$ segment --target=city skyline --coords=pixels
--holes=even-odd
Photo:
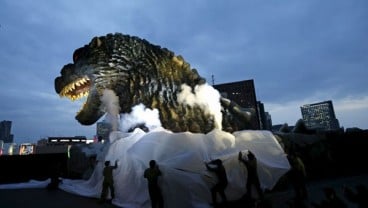
[[[73,102],[59,98],[54,89],[54,80],[64,65],[71,62],[74,50],[90,42],[93,37],[117,32],[137,36],[168,49],[180,55],[212,85],[212,74],[215,84],[219,84],[254,79],[257,99],[264,103],[265,110],[271,113],[273,124],[286,123],[293,125],[301,116],[300,105],[328,100],[333,101],[337,119],[344,128],[357,127],[368,130],[368,90],[365,79],[368,75],[368,46],[363,44],[368,33],[367,14],[368,2],[361,0],[352,2],[346,1],[296,1],[270,2],[236,1],[228,2],[196,1],[191,2],[167,1],[153,2],[149,1],[129,2],[112,1],[108,3],[93,1],[87,4],[81,0],[71,3],[64,1],[15,1],[5,0],[0,3],[0,74],[0,120],[11,120],[15,143],[24,140],[35,140],[51,136],[65,136],[84,135],[91,138],[96,132],[96,126],[82,126],[73,118],[83,103],[79,101]]]

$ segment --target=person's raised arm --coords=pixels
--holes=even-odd
[[[238,155],[238,160],[244,163],[247,163],[247,160],[244,159],[241,151],[240,151]]]
[[[238,160],[242,160],[242,153],[243,152],[239,151],[238,158]]]
[[[206,167],[209,171],[213,171],[216,169],[210,166],[209,164],[208,166],[209,163],[212,164],[211,162],[207,163],[208,162],[204,162]]]

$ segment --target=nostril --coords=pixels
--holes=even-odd
[[[74,64],[68,64],[64,66],[61,71],[61,75],[64,76],[71,73],[74,68]]]

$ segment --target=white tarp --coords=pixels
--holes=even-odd
[[[222,160],[226,170],[229,183],[225,193],[229,200],[239,199],[245,192],[246,168],[238,160],[238,151],[252,150],[258,160],[258,171],[261,183],[262,189],[272,189],[280,177],[286,173],[290,167],[283,150],[272,133],[268,131],[241,131],[231,134],[218,130],[214,130],[208,134],[174,133],[158,128],[148,133],[138,129],[131,133],[111,132],[110,140],[97,158],[99,162],[89,180],[72,180],[64,179],[59,187],[65,191],[83,196],[99,198],[101,192],[103,178],[102,174],[105,160],[110,160],[112,165],[118,159],[118,168],[114,170],[115,196],[113,204],[124,207],[150,207],[147,182],[142,173],[148,166],[150,160],[156,160],[163,174],[159,182],[163,192],[165,207],[209,207],[211,200],[210,187],[216,182],[216,178],[212,173],[207,171],[203,162],[218,158]]]
[[[8,184],[0,184],[0,189],[27,189],[42,188],[46,188],[47,186],[51,181],[51,179],[46,179],[48,180],[39,181],[41,180],[31,180],[27,182],[16,183]]]

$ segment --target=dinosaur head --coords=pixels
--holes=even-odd
[[[87,97],[86,101],[76,116],[76,119],[83,125],[92,125],[106,113],[100,99],[104,89],[114,89],[112,86],[116,84],[117,80],[117,70],[125,71],[128,70],[128,66],[124,66],[124,64],[119,64],[119,70],[115,67],[113,61],[114,57],[113,52],[116,51],[112,49],[114,41],[108,40],[108,36],[112,40],[111,35],[97,38],[96,37],[87,45],[76,50],[73,55],[73,62],[64,66],[61,71],[61,75],[55,79],[55,90],[60,96],[68,98],[72,101]],[[125,82],[122,79],[124,73],[119,72],[119,81],[122,85]],[[122,58],[120,57],[120,62]]]
[[[152,109],[158,109],[161,123],[163,127],[177,132],[189,130],[193,132],[208,132],[214,128],[213,114],[208,113],[207,105],[197,104],[192,106],[178,98],[184,90],[183,86],[188,86],[189,92],[194,92],[197,87],[204,84],[205,80],[198,73],[195,69],[191,69],[181,56],[177,56],[172,52],[165,48],[152,44],[145,40],[137,37],[116,33],[92,39],[89,44],[76,50],[73,55],[73,62],[64,66],[61,71],[61,75],[55,79],[55,90],[60,96],[75,100],[87,96],[87,100],[75,118],[83,125],[91,125],[104,115],[107,107],[100,99],[106,90],[113,91],[119,100],[120,113],[130,113],[133,106],[140,104]]]

